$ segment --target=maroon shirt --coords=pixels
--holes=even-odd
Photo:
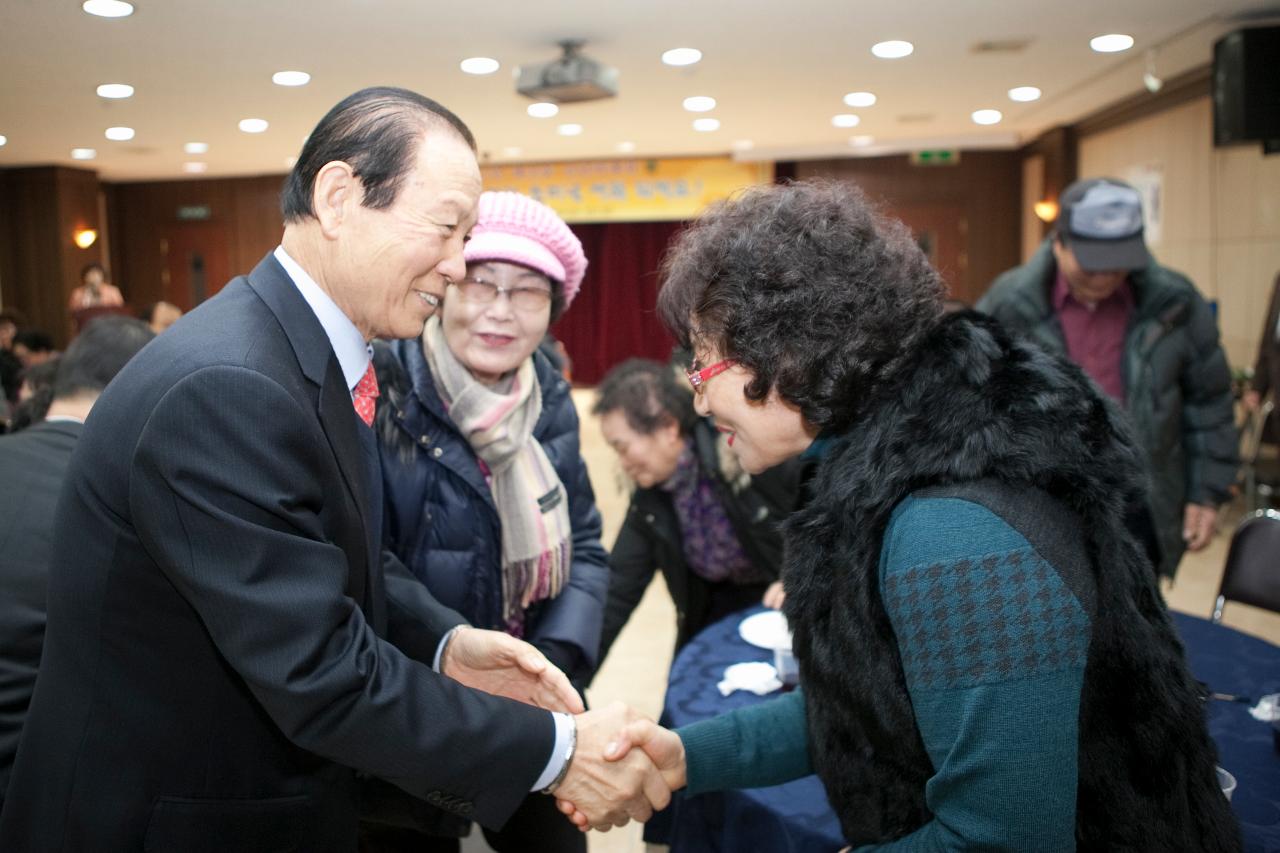
[[[1110,297],[1092,306],[1079,301],[1072,295],[1066,278],[1059,271],[1053,288],[1052,301],[1064,334],[1068,354],[1106,393],[1123,405],[1126,392],[1122,368],[1125,338],[1134,305],[1132,289],[1127,279]]]

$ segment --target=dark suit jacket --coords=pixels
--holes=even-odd
[[[144,349],[98,399],[72,461],[57,516],[44,658],[0,824],[0,851],[354,851],[357,771],[386,779],[419,797],[490,826],[500,826],[525,796],[550,755],[555,730],[547,712],[466,689],[430,670],[429,662],[444,631],[461,621],[393,560],[381,566],[369,519],[371,472],[347,386],[323,328],[277,262],[270,255],[246,278],[239,278]]]
[[[15,435],[0,437],[0,539],[0,799],[2,803],[39,666],[44,629],[47,582],[55,506],[64,476],[82,427],[76,422],[39,423]]]

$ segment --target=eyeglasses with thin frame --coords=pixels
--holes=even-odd
[[[696,394],[702,394],[704,384],[709,380],[739,363],[734,359],[724,359],[705,368],[699,368],[697,360],[695,358],[686,374],[689,382]]]
[[[509,288],[479,279],[465,278],[452,284],[458,289],[463,299],[468,302],[482,304],[494,303],[501,294],[505,294],[513,307],[521,312],[536,312],[545,308],[551,303],[552,293],[550,289],[537,287],[519,287]]]

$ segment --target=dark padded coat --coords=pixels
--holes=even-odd
[[[1182,534],[1183,507],[1189,502],[1215,506],[1228,500],[1238,465],[1238,436],[1234,421],[1230,371],[1212,310],[1187,278],[1152,261],[1148,267],[1129,276],[1136,302],[1125,339],[1122,369],[1127,393],[1126,408],[1137,440],[1148,456],[1150,480],[1149,503],[1162,556],[1159,572],[1172,577],[1185,549]],[[1013,332],[1024,334],[1051,353],[1067,355],[1065,337],[1050,298],[1057,271],[1050,239],[1045,241],[1028,263],[1000,275],[975,307],[993,316]]]
[[[385,544],[438,599],[465,616],[476,627],[502,629],[501,527],[493,497],[474,451],[447,414],[417,339],[375,345],[375,364],[382,392],[376,416],[385,492]],[[596,666],[605,599],[609,580],[606,551],[600,543],[601,521],[579,444],[579,423],[568,384],[541,354],[534,352],[535,371],[542,390],[543,408],[532,435],[539,441],[567,491],[573,538],[569,583],[556,598],[535,604],[526,614],[525,637],[577,683],[583,683]]]

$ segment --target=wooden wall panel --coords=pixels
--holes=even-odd
[[[886,212],[912,224],[912,220],[940,222],[952,217],[964,246],[960,262],[943,271],[954,297],[973,304],[997,274],[1021,262],[1021,155],[1015,151],[961,152],[959,164],[948,166],[913,166],[906,155],[797,162],[796,179],[824,177],[855,182],[873,199],[882,204]]]
[[[92,228],[103,234],[98,205],[99,184],[95,172],[61,167],[37,167],[0,171],[0,276],[4,305],[26,314],[29,325],[49,332],[61,348],[70,337],[71,327],[67,303],[71,290],[79,284],[79,272],[86,263],[101,262],[101,242],[83,250],[74,244],[73,235],[78,228]]]
[[[183,223],[178,214],[180,208],[208,207],[208,222],[225,227],[227,264],[233,275],[249,272],[280,240],[283,224],[279,209],[279,194],[284,175],[237,178],[113,184],[107,186],[108,216],[112,238],[113,275],[130,300],[140,305],[160,300],[165,292],[166,233]],[[219,287],[226,282],[217,282],[213,287]]]

